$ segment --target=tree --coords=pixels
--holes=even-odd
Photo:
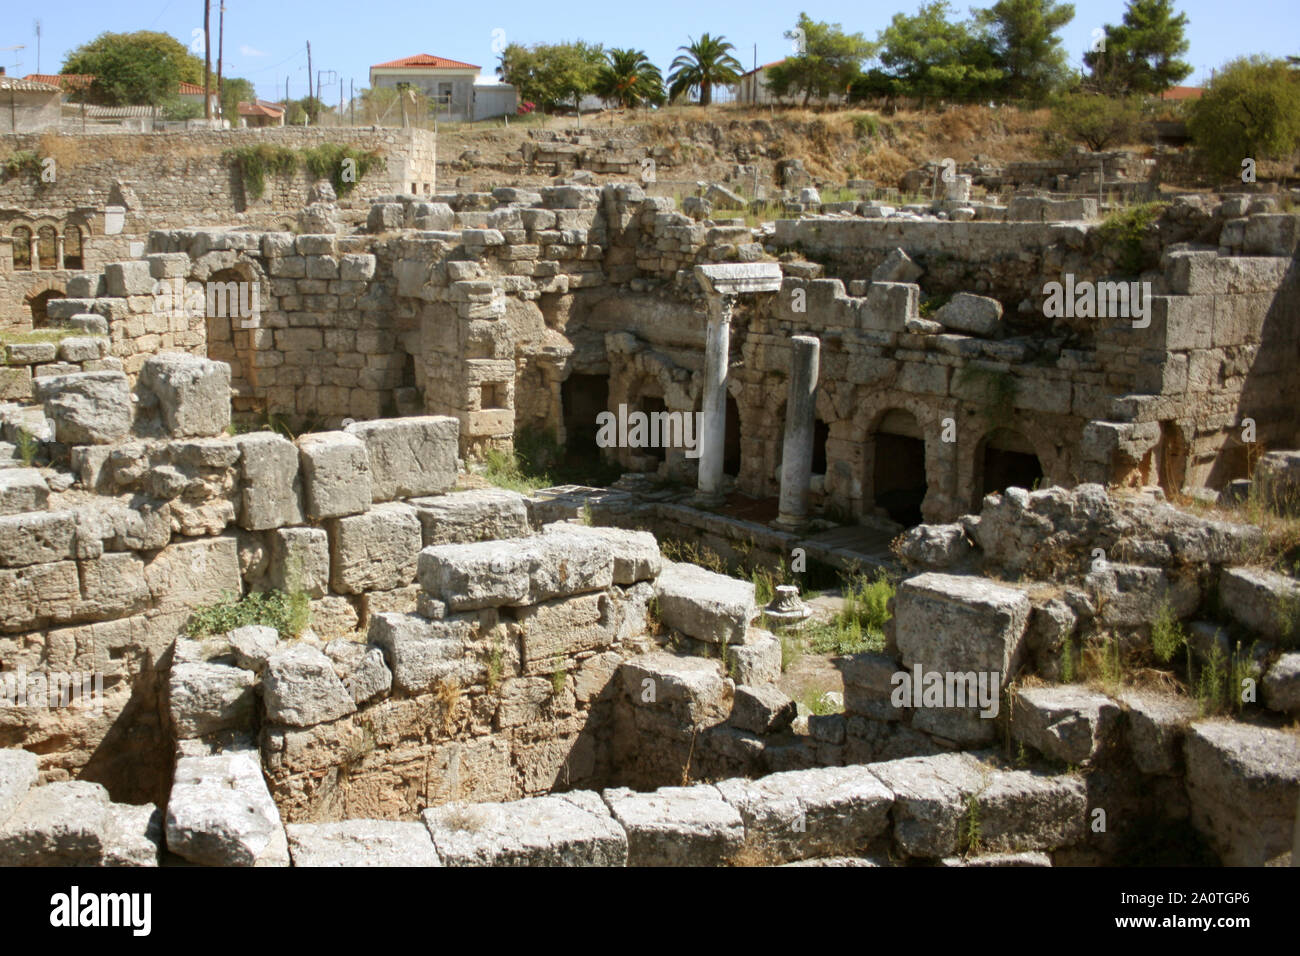
[[[805,108],[813,95],[823,99],[833,93],[844,94],[861,73],[862,62],[875,54],[876,47],[859,33],[845,34],[840,25],[814,21],[805,13],[801,13],[796,28],[785,33],[785,37],[798,42],[800,52],[767,69],[767,86],[778,98],[802,91]]]
[[[967,99],[987,95],[995,90],[1001,74],[994,62],[992,52],[968,22],[949,22],[949,4],[944,0],[922,4],[915,16],[898,13],[879,35],[881,68],[870,72],[855,92],[867,91],[920,97],[923,104],[927,97]]]
[[[661,72],[648,60],[643,51],[628,49],[613,49],[605,53],[608,63],[599,70],[594,86],[594,92],[606,100],[624,108],[634,108],[641,105],[661,105],[666,99]]]
[[[1074,19],[1074,6],[1067,3],[1055,3],[1051,0],[999,0],[991,8],[975,12],[976,23],[980,26],[995,65],[1002,72],[1001,91],[1007,97],[1038,99],[1063,86],[1069,72],[1066,55],[1057,32]]]
[[[1288,156],[1300,146],[1300,77],[1285,61],[1256,56],[1231,61],[1210,80],[1201,98],[1191,103],[1188,125],[1194,143],[1210,169],[1218,175],[1240,176],[1244,159],[1278,159]]]
[[[95,79],[84,95],[87,102],[108,106],[137,105],[161,106],[175,97],[180,82],[203,83],[203,63],[174,38],[165,33],[139,31],[134,33],[124,34],[106,32],[71,52],[63,64],[61,73],[93,74]]]
[[[1184,35],[1187,18],[1185,14],[1174,15],[1172,0],[1130,0],[1120,26],[1105,24],[1102,48],[1084,53],[1084,62],[1090,71],[1089,85],[1102,92],[1160,94],[1191,74],[1192,66],[1177,58],[1188,51],[1189,45]]]
[[[694,91],[699,90],[699,105],[708,107],[712,102],[712,90],[715,85],[730,85],[739,81],[743,68],[731,52],[735,47],[721,36],[714,37],[704,32],[698,41],[692,39],[691,44],[677,48],[683,52],[674,59],[669,76],[669,99],[676,100],[683,95],[690,96]]]
[[[254,84],[246,79],[235,77],[224,77],[222,84],[221,107],[223,116],[230,121],[232,125],[238,125],[238,105],[241,101],[255,103],[257,98]]]
[[[553,44],[538,44],[528,47],[512,43],[502,51],[496,72],[502,79],[515,87],[521,100],[536,102],[545,109],[571,103],[577,109],[582,96],[593,91],[600,71],[607,63],[601,45],[578,41]]]
[[[1071,140],[1083,141],[1091,151],[1098,152],[1110,146],[1130,141],[1141,125],[1142,115],[1140,102],[1135,97],[1114,97],[1097,93],[1076,92],[1060,96],[1052,103],[1052,116],[1049,126],[1050,131]]]

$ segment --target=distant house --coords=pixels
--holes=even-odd
[[[65,101],[72,95],[88,89],[94,82],[96,76],[89,74],[29,74],[25,79],[56,86],[61,90]],[[201,108],[203,104],[203,88],[201,84],[179,82],[177,94],[182,101],[193,102]],[[210,91],[209,97],[214,115],[219,112],[217,91],[215,82]]]
[[[238,125],[242,127],[254,128],[284,126],[286,110],[280,105],[259,100],[251,103],[242,101],[238,103]]]
[[[59,86],[30,80],[0,75],[0,133],[13,133],[32,132],[59,127],[61,113],[61,92]]]
[[[202,85],[182,81],[179,85],[178,94],[181,101],[194,103],[202,109],[204,101],[204,89]],[[211,111],[213,116],[219,115],[220,109],[215,81],[210,87],[209,98],[211,105]]]
[[[370,88],[387,88],[410,87],[437,103],[437,117],[453,121],[473,121],[514,113],[518,100],[514,87],[503,83],[481,80],[480,66],[427,54],[416,55],[375,65],[369,69]]]
[[[803,93],[777,98],[771,91],[769,83],[769,69],[785,63],[784,59],[766,64],[743,74],[736,85],[735,102],[750,105],[777,104],[790,105],[800,105],[804,102]],[[833,94],[827,97],[810,97],[808,103],[822,105],[842,103],[846,98],[840,94]]]
[[[1160,100],[1179,101],[1198,99],[1203,95],[1203,88],[1199,87],[1181,86],[1174,86],[1161,93]]]

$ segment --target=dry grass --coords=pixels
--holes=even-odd
[[[444,733],[450,737],[456,732],[462,693],[459,683],[455,679],[440,680],[435,687],[435,696],[442,708],[442,722]]]
[[[778,854],[770,847],[757,838],[747,836],[741,846],[724,860],[725,865],[735,867],[769,867],[779,865],[782,861]]]
[[[469,806],[456,806],[449,810],[442,818],[442,822],[452,830],[468,832],[477,832],[483,827],[484,821],[481,813],[477,808]]]

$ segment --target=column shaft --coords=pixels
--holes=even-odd
[[[791,340],[793,346],[786,410],[782,461],[778,524],[789,527],[797,527],[807,522],[810,511],[810,485],[819,363],[820,341],[812,336],[794,336]]]

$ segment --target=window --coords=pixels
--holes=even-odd
[[[24,226],[20,226],[13,229],[12,240],[12,252],[14,270],[28,270],[32,268],[31,253],[31,230]]]
[[[57,232],[53,226],[41,226],[37,233],[37,256],[40,269],[57,269]]]
[[[83,268],[82,234],[78,226],[70,224],[65,227],[64,234],[64,268],[78,270]]]

